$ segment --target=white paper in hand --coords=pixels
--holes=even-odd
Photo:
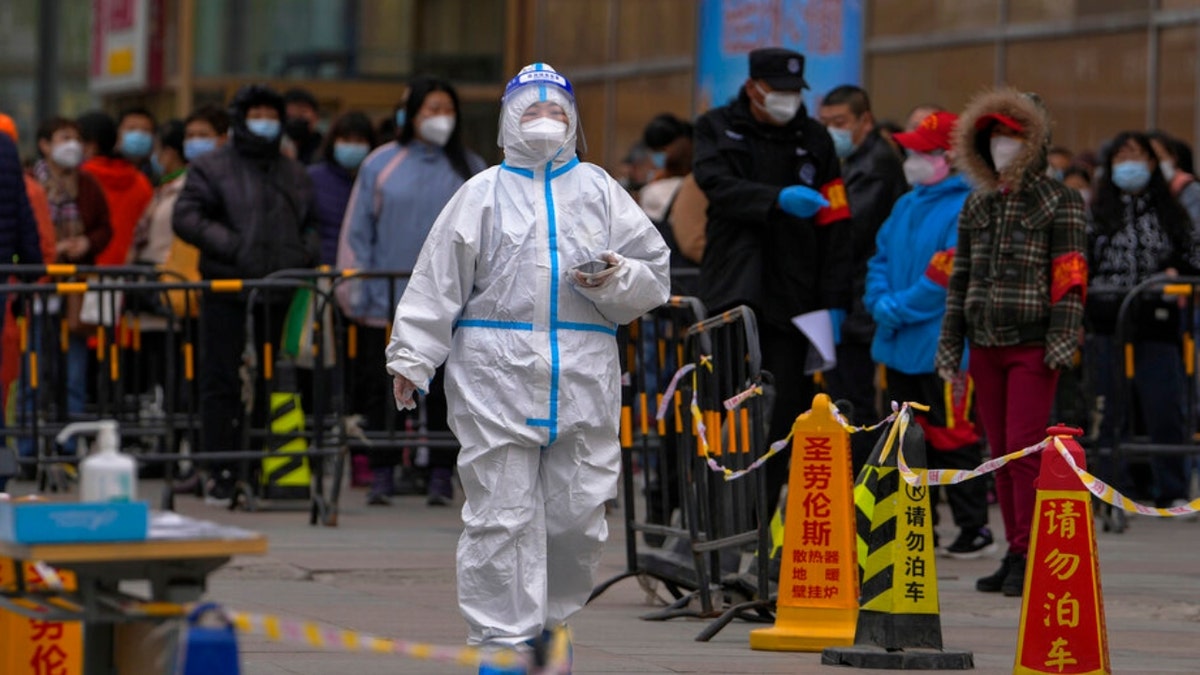
[[[810,342],[805,365],[805,374],[828,371],[836,367],[837,359],[831,318],[828,310],[818,310],[793,317],[792,322],[806,337]]]

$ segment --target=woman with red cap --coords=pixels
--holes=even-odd
[[[876,236],[876,252],[869,261],[863,302],[876,324],[871,350],[872,361],[885,365],[888,397],[898,401],[916,401],[928,404],[930,409],[915,416],[925,435],[927,467],[937,469],[973,469],[981,460],[979,435],[972,418],[972,385],[966,375],[943,383],[935,372],[935,353],[946,304],[947,288],[958,236],[957,220],[972,187],[952,166],[951,135],[958,118],[953,113],[939,111],[925,117],[915,130],[893,136],[908,155],[902,168],[913,189],[900,198]],[[959,535],[944,552],[951,557],[974,558],[996,549],[988,524],[986,488],[982,480],[947,487],[947,496]]]

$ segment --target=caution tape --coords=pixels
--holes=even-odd
[[[734,470],[723,466],[711,455],[707,440],[707,427],[704,422],[702,413],[699,408],[695,387],[693,387],[693,396],[689,406],[694,420],[695,434],[706,464],[711,471],[722,474],[725,481],[732,481],[748,475],[763,466],[767,461],[787,448],[793,436],[792,429],[785,437],[770,444],[768,451],[745,468]],[[895,404],[893,413],[879,422],[872,425],[854,426],[831,403],[831,409],[837,422],[850,434],[873,431],[895,420],[898,413]],[[726,409],[731,410],[755,395],[761,394],[761,388],[752,388],[725,402]],[[730,406],[728,402],[740,398],[735,406]]]
[[[1078,466],[1060,438],[1054,437],[1052,441],[1056,448],[1065,459],[1067,463],[1080,478],[1086,489],[1102,501],[1123,510],[1149,516],[1162,517],[1176,517],[1200,513],[1200,498],[1192,501],[1188,504],[1165,508],[1152,507],[1140,504],[1124,496],[1118,491],[1083,468]]]
[[[693,418],[694,432],[706,464],[711,471],[722,474],[725,481],[732,481],[748,475],[763,466],[767,461],[787,448],[792,436],[790,429],[787,436],[770,444],[768,451],[745,468],[734,470],[724,466],[711,454],[707,439],[707,426],[704,422],[702,412],[699,408],[696,381],[698,363],[690,363],[681,367],[673,376],[664,392],[656,412],[656,420],[664,418],[682,379],[690,373],[693,378],[693,392],[689,407]],[[835,419],[849,434],[873,431],[896,420],[900,407],[893,402],[893,412],[879,422],[870,425],[854,426],[834,405],[830,406]],[[725,410],[732,411],[747,401],[764,393],[762,386],[755,385],[723,401]],[[701,355],[699,365],[712,370],[712,356]]]
[[[1040,452],[1050,447],[1054,447],[1080,479],[1086,489],[1103,502],[1128,512],[1157,517],[1177,517],[1200,513],[1200,497],[1188,504],[1164,508],[1152,507],[1137,503],[1077,464],[1060,437],[1053,436],[1027,447],[987,461],[972,470],[950,470],[928,469],[923,476],[909,468],[903,453],[903,439],[908,427],[912,408],[922,406],[914,403],[905,403],[900,406],[898,418],[898,437],[895,443],[897,450],[897,465],[902,479],[910,485],[954,485],[989,474],[1011,462]],[[886,457],[891,446],[885,448],[880,461]]]
[[[389,639],[328,626],[313,622],[228,610],[227,615],[237,630],[244,634],[261,636],[275,642],[341,652],[361,652],[403,656],[414,659],[472,667],[489,664],[501,669],[525,668],[530,674],[547,675],[566,675],[570,673],[569,630],[564,627],[554,631],[548,651],[548,665],[539,668],[531,654],[508,647],[442,646],[428,643]]]

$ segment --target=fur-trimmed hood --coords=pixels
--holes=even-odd
[[[956,166],[978,190],[990,192],[998,190],[1002,185],[1019,186],[1027,173],[1044,171],[1049,140],[1050,124],[1046,110],[1035,97],[1010,88],[1000,88],[984,92],[970,101],[958,121],[953,137]],[[990,125],[979,131],[975,126],[982,117],[996,112],[1011,118],[1023,125],[1026,142],[1024,147],[1009,166],[998,175],[993,166],[990,149]]]

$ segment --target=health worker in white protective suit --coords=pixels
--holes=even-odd
[[[434,223],[397,310],[386,360],[399,406],[412,406],[414,389],[424,390],[444,360],[450,425],[462,446],[457,465],[466,500],[457,558],[459,604],[469,624],[469,642],[520,645],[563,623],[587,602],[607,532],[603,502],[616,496],[620,452],[618,440],[620,381],[616,328],[667,301],[669,289],[669,249],[640,208],[602,168],[576,158],[579,116],[569,82],[546,64],[527,65],[507,86],[502,102],[499,141],[506,160],[476,175],[460,188]]]

